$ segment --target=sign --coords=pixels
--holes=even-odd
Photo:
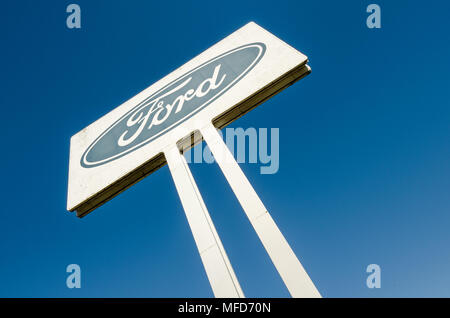
[[[71,142],[69,173],[68,210],[77,210],[77,216],[82,217],[147,175],[167,163],[173,179],[213,292],[216,297],[245,297],[240,285],[187,163],[180,149],[185,150],[204,138],[219,166],[292,297],[320,297],[320,294],[262,202],[217,131],[294,82],[310,72],[305,56],[254,23],[250,23],[234,33],[120,106],[72,137]]]
[[[164,149],[183,140],[191,146],[196,142],[187,137],[206,123],[213,123],[215,127],[221,128],[238,118],[272,96],[310,72],[306,56],[296,50],[256,24],[251,22],[216,44],[87,127],[71,138],[67,209],[77,212],[77,216],[82,217],[146,176],[166,164]]]

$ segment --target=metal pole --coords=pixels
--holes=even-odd
[[[215,297],[226,298],[238,298],[245,297],[236,276],[233,270],[223,246],[199,191],[185,159],[176,145],[164,151],[165,156],[190,227],[207,275]]]
[[[214,157],[221,169],[261,241],[292,297],[322,297],[318,291],[289,245],[255,191],[236,161],[214,126],[210,124],[200,130]]]

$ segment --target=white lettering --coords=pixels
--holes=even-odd
[[[127,137],[129,130],[127,130],[121,134],[117,142],[118,146],[127,146],[137,139],[142,132],[145,126],[150,122],[147,128],[150,129],[154,126],[163,124],[170,116],[175,105],[177,105],[176,109],[173,113],[177,113],[181,111],[185,102],[191,100],[195,97],[200,98],[207,95],[210,91],[218,88],[223,82],[227,74],[225,73],[218,82],[218,77],[221,65],[220,64],[215,67],[212,77],[206,79],[195,89],[189,89],[175,98],[172,104],[164,104],[164,98],[180,90],[188,84],[192,79],[192,77],[189,78],[175,88],[151,101],[146,102],[133,113],[127,121],[127,127],[133,127],[138,124],[139,125],[137,129],[131,136]],[[144,109],[148,108],[147,112],[144,116]],[[150,115],[155,113],[150,121]]]

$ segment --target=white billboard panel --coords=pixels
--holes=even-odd
[[[307,57],[256,24],[251,22],[246,25],[99,119],[72,137],[70,145],[70,157],[67,210],[77,211],[77,216],[82,217],[130,186],[165,164],[164,150],[183,140],[191,146],[194,141],[188,136],[208,123],[213,123],[215,127],[221,128],[238,118],[264,101],[310,72],[307,62]]]

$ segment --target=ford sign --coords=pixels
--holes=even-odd
[[[188,72],[155,93],[146,99],[119,119],[104,132],[90,145],[81,158],[81,165],[87,168],[100,165],[125,155],[139,148],[173,128],[200,111],[224,93],[250,71],[264,55],[265,47],[264,43],[252,43],[235,48],[208,61]]]
[[[70,144],[70,152],[67,209],[75,212],[81,217],[87,214],[137,182],[166,164],[165,150],[175,145],[186,150],[200,141],[194,133],[212,124],[217,128],[222,128],[256,107],[266,100],[310,73],[307,57],[255,23],[251,22],[214,45],[128,100],[72,136]],[[153,60],[141,60],[146,64],[159,63]],[[176,49],[175,43],[168,49]],[[119,94],[116,99],[123,99]]]

